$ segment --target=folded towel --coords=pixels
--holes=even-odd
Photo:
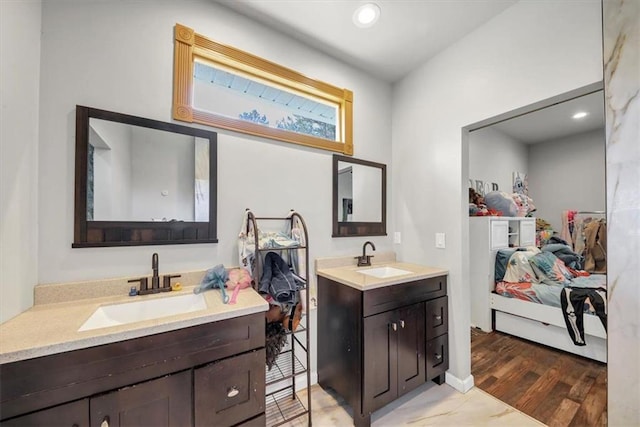
[[[276,252],[268,252],[265,257],[263,272],[260,282],[260,292],[270,294],[277,302],[289,304],[294,304],[296,301],[296,293],[298,289],[298,283],[286,262]]]

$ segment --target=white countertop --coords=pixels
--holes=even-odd
[[[375,256],[372,261],[372,265],[367,267],[356,267],[354,257],[328,258],[320,259],[316,260],[316,274],[362,291],[364,291],[399,284],[427,278],[443,276],[448,274],[448,270],[435,267],[431,267],[414,264],[395,261],[395,254],[391,253],[377,255],[377,263]],[[379,267],[391,267],[407,271],[410,273],[388,278],[380,278],[374,277],[360,273],[359,271]]]
[[[12,362],[126,340],[250,314],[268,311],[268,303],[252,288],[242,289],[238,295],[236,305],[223,304],[219,290],[208,290],[204,292],[207,309],[150,320],[78,332],[80,327],[99,306],[117,303],[130,302],[146,299],[170,297],[193,292],[193,287],[186,287],[179,291],[133,297],[125,296],[111,296],[37,305],[19,315],[0,325],[0,364]]]

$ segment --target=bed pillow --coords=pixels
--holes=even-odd
[[[484,200],[486,205],[488,209],[493,210],[500,212],[503,216],[516,217],[518,211],[517,206],[511,195],[504,192],[497,191],[493,191],[488,193],[484,196]]]

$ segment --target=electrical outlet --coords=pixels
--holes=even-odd
[[[438,248],[443,248],[443,250],[446,246],[445,235],[445,233],[436,233],[435,236],[435,247]]]
[[[394,232],[394,244],[400,244],[401,242],[401,232]]]

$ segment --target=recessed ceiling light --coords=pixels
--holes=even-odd
[[[578,112],[571,117],[574,119],[580,119],[585,117],[589,114],[586,112]]]
[[[367,3],[362,5],[356,9],[353,15],[353,21],[355,25],[361,28],[367,28],[373,26],[377,21],[380,15],[380,7],[373,3]]]

